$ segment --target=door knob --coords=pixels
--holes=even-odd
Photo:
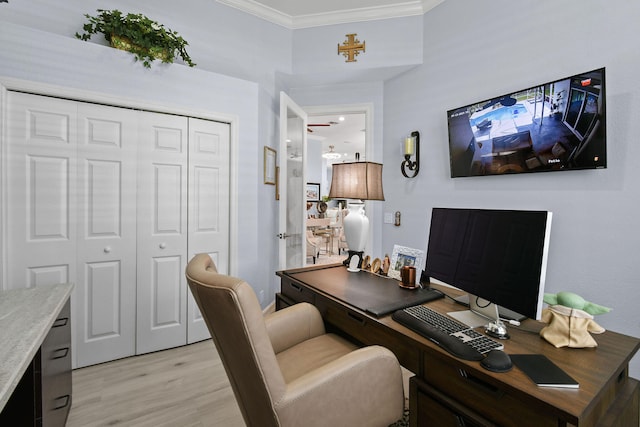
[[[160,249],[165,249],[166,247],[166,243],[162,242],[164,243],[160,243],[159,246]]]
[[[107,246],[103,249],[104,253],[110,253],[111,251],[111,247],[109,246]]]

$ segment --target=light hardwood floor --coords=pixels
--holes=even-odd
[[[222,364],[211,340],[198,343],[177,348],[119,360],[79,369],[73,371],[73,399],[67,427],[122,426],[176,427],[219,426],[232,427],[245,426]]]
[[[145,427],[211,427],[215,426],[234,427],[245,426],[224,368],[212,341],[207,340],[198,343],[139,356],[132,357],[74,370],[72,374],[73,396],[72,405],[66,427],[126,426]],[[405,404],[408,408],[408,383],[412,373],[403,368]],[[273,303],[263,311],[267,313],[274,309]]]

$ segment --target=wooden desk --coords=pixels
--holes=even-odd
[[[441,426],[486,426],[497,425],[522,427],[561,426],[639,426],[639,382],[628,376],[628,363],[640,346],[639,339],[609,331],[594,337],[599,345],[596,349],[557,349],[537,335],[543,324],[532,320],[525,320],[520,328],[508,327],[512,338],[504,342],[506,352],[512,354],[543,353],[578,381],[580,389],[540,388],[515,366],[509,373],[493,373],[482,368],[478,362],[466,361],[454,357],[436,345],[391,319],[391,315],[376,318],[359,309],[344,302],[348,297],[350,275],[371,273],[348,273],[343,265],[326,265],[276,272],[281,279],[281,292],[276,297],[276,309],[304,301],[314,304],[320,311],[329,330],[342,334],[363,345],[379,344],[392,350],[403,366],[417,375],[410,380],[410,422],[412,426],[434,425]],[[465,309],[447,298],[427,304],[441,313]],[[314,282],[319,283],[319,279],[325,282],[331,278],[333,291],[329,293],[314,287]],[[371,280],[387,280],[390,286],[395,285],[390,280],[371,275]],[[444,288],[449,295],[460,295],[453,290]]]

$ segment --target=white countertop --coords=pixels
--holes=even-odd
[[[0,291],[0,411],[2,410],[31,362],[70,295],[74,285],[68,283],[55,285],[5,291]]]

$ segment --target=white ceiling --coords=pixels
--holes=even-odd
[[[445,0],[290,0],[218,0],[219,2],[255,15],[272,22],[291,29],[335,24],[407,16],[422,15]]]
[[[355,113],[353,114],[344,114],[310,115],[308,118],[308,124],[312,125],[317,124],[332,124],[329,126],[308,126],[311,132],[307,133],[308,144],[322,144],[322,153],[330,152],[330,146],[334,146],[333,152],[341,154],[341,158],[329,163],[347,161],[351,162],[355,161],[355,152],[360,153],[360,161],[366,160],[365,155],[365,141],[366,115],[363,113]],[[340,120],[341,115],[345,120]]]

